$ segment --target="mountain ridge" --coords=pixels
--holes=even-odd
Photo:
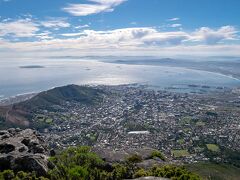
[[[0,107],[0,114],[1,120],[5,118],[5,122],[0,123],[0,126],[10,125],[12,126],[29,127],[31,123],[30,124],[31,117],[32,119],[31,113],[39,109],[45,109],[54,110],[54,106],[61,105],[67,102],[76,102],[81,103],[87,106],[93,106],[101,101],[102,96],[106,93],[101,90],[88,86],[80,86],[71,84],[66,86],[58,87],[45,91],[41,92],[32,98],[22,102],[18,103],[5,107]]]

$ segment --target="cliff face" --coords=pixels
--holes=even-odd
[[[36,171],[38,175],[46,175],[48,169],[49,163],[47,159],[49,154],[47,147],[44,141],[40,135],[36,131],[29,129],[24,130],[18,129],[13,129],[3,130],[5,131],[0,131],[0,171],[8,169],[11,169],[15,171],[28,171],[26,172]]]

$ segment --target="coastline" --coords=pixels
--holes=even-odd
[[[133,65],[139,65],[152,66],[156,66],[169,67],[180,68],[188,70],[193,70],[205,72],[209,73],[213,73],[224,77],[230,78],[235,80],[240,81],[240,74],[232,73],[231,72],[226,70],[222,70],[216,67],[205,67],[205,66],[201,68],[200,67],[196,67],[196,65],[188,66],[183,65],[179,64],[180,65],[166,64],[162,64],[161,62],[155,63],[149,63],[140,61],[133,62],[135,61],[110,61],[106,63],[118,64]],[[105,62],[105,63],[107,62],[103,61],[101,62]]]
[[[29,93],[24,93],[18,94],[14,96],[6,97],[2,99],[1,100],[1,95],[0,98],[0,106],[6,106],[14,104],[20,102],[27,100],[31,98],[37,94],[36,92],[27,92]],[[3,94],[2,97],[4,97]]]

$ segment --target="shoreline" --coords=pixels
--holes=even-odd
[[[155,90],[159,90],[173,92],[178,93],[197,94],[206,94],[223,91],[231,90],[240,89],[240,85],[238,86],[231,87],[219,86],[215,86],[200,84],[178,84],[166,87],[157,86],[153,85],[149,85],[148,83],[132,83],[128,84],[111,85],[97,84],[78,84],[76,85],[83,86],[121,86],[123,85],[128,86],[135,85],[142,86]],[[0,95],[0,102],[0,106],[6,106],[21,102],[29,99],[41,92],[47,91],[58,87],[63,87],[61,86],[55,86],[57,87],[53,87],[37,92],[28,92],[17,94],[12,96],[6,97],[4,95]]]
[[[13,96],[8,97],[2,96],[6,98],[0,99],[0,106],[6,106],[14,104],[20,102],[27,100],[31,98],[37,94],[36,92],[26,92],[28,93],[24,93],[18,94],[14,96]]]
[[[220,70],[216,69],[208,69],[193,67],[180,66],[167,64],[155,64],[147,63],[127,62],[122,61],[120,62],[114,61],[110,62],[100,61],[102,62],[116,64],[133,65],[148,66],[159,67],[165,67],[172,68],[170,67],[176,68],[180,68],[188,70],[199,71],[210,73],[211,73],[225,77],[235,80],[240,81],[240,74],[232,74],[229,72],[224,72]]]

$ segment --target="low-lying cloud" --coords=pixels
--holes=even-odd
[[[102,31],[97,31],[89,29],[83,29],[77,32],[69,33],[55,34],[56,37],[51,37],[51,32],[47,31],[39,33],[39,29],[34,26],[37,29],[30,28],[32,31],[25,29],[28,34],[39,39],[35,41],[25,41],[13,42],[4,40],[5,30],[2,29],[6,26],[0,26],[0,38],[2,35],[2,40],[0,39],[0,52],[5,50],[14,51],[19,53],[28,52],[34,52],[46,54],[53,53],[56,55],[62,54],[77,55],[88,55],[92,54],[97,55],[101,54],[108,55],[112,55],[118,53],[126,55],[132,54],[139,55],[166,53],[176,54],[181,53],[190,54],[195,53],[222,54],[220,53],[231,54],[240,54],[240,46],[238,45],[230,44],[229,41],[234,41],[238,39],[238,31],[232,26],[224,26],[217,29],[213,29],[208,27],[202,27],[191,32],[182,30],[172,31],[161,31],[153,27],[146,27],[126,28]],[[12,32],[17,36],[21,36],[23,29],[19,32]],[[224,42],[228,40],[228,44]]]

